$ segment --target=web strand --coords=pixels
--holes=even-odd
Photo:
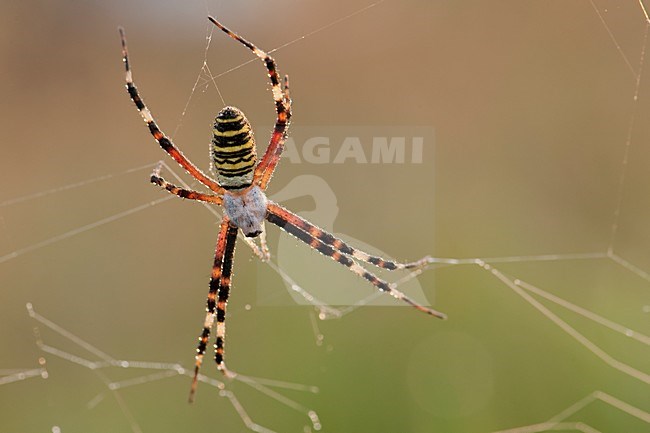
[[[648,33],[650,26],[646,16],[646,24],[644,32],[643,41],[639,62],[638,72],[636,75],[635,87],[633,97],[632,114],[628,124],[627,135],[625,143],[624,153],[621,165],[620,174],[617,191],[616,202],[613,218],[608,249],[608,254],[613,254],[616,240],[619,228],[620,215],[622,211],[625,183],[634,128],[636,123],[640,86],[645,60],[645,55],[648,38]]]
[[[317,29],[306,33],[298,37],[280,45],[266,52],[269,54],[271,54],[293,45],[312,36],[328,29],[340,23],[348,20],[375,7],[384,2],[386,0],[379,0],[379,1],[372,3],[344,16],[318,28]],[[216,75],[212,76],[213,79],[216,79],[235,71],[247,65],[258,61],[258,58],[253,58],[238,65],[228,69]]]
[[[589,0],[591,5],[598,17],[601,23],[605,29],[617,50],[627,66],[634,78],[638,80],[639,74],[635,70],[626,55],[618,41],[614,35],[602,14],[594,2],[594,0]]]
[[[493,433],[530,433],[543,432],[555,430],[575,430],[586,433],[599,433],[599,431],[583,422],[565,422],[568,418],[573,416],[593,403],[598,401],[602,402],[646,423],[650,424],[650,413],[649,413],[613,396],[602,391],[598,390],[581,399],[547,421],[542,423],[536,424],[505,430],[501,430]]]
[[[43,343],[41,332],[37,332],[37,345],[43,352],[88,369],[94,371],[106,387],[108,392],[116,399],[123,413],[129,422],[134,433],[138,433],[142,431],[133,415],[117,391],[124,388],[143,385],[181,375],[191,377],[193,373],[176,363],[152,362],[125,360],[116,359],[51,320],[36,312],[31,302],[27,308],[30,317],[37,322],[81,348],[98,357],[102,361],[93,361]],[[314,430],[320,430],[321,425],[316,412],[275,391],[271,387],[305,392],[318,393],[318,388],[310,386],[282,381],[256,378],[235,373],[234,380],[245,384],[262,394],[292,409],[302,413],[309,419]],[[241,405],[232,391],[226,390],[227,384],[199,374],[199,381],[216,387],[222,391],[221,396],[227,398],[235,408],[245,424],[254,431],[259,431],[250,426],[271,431],[257,424],[253,423]],[[110,368],[129,369],[156,370],[158,372],[151,373],[120,381],[112,381],[101,370]],[[13,374],[4,382],[0,377],[0,385],[42,375],[42,369],[35,369]],[[88,402],[88,406],[94,406],[103,400],[103,393],[94,397]]]

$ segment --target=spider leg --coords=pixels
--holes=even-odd
[[[345,266],[354,273],[368,281],[380,290],[388,293],[392,296],[406,303],[419,310],[428,314],[442,319],[446,319],[446,315],[433,309],[423,306],[410,298],[390,284],[379,278],[362,267],[356,261],[325,243],[318,238],[300,228],[291,221],[275,213],[270,208],[266,217],[268,221],[276,225],[285,231],[324,255]],[[323,231],[323,236],[333,236]]]
[[[225,347],[225,322],[226,308],[231,286],[232,268],[233,263],[235,246],[238,232],[238,227],[231,224],[228,228],[224,255],[218,294],[216,309],[216,318],[217,322],[216,326],[215,361],[219,370],[226,376],[232,376],[224,363]]]
[[[219,233],[215,250],[215,254],[209,287],[209,292],[207,297],[206,314],[197,349],[197,354],[195,358],[195,368],[189,397],[189,401],[193,402],[196,391],[198,380],[198,375],[206,349],[212,327],[218,314],[219,308],[224,306],[218,304],[217,298],[219,294],[223,275],[223,266],[229,241],[235,246],[231,239],[231,227],[228,218],[224,217],[221,223]],[[231,256],[229,262],[231,262]]]
[[[210,16],[207,18],[229,36],[243,44],[265,63],[272,86],[272,92],[276,107],[277,117],[274,129],[266,151],[255,170],[254,177],[254,183],[259,184],[263,191],[266,189],[267,185],[271,178],[283,151],[291,116],[291,101],[289,95],[288,75],[284,78],[284,89],[281,87],[276,65],[275,60],[266,53],[245,39],[225,27],[214,18]]]
[[[193,190],[184,189],[168,182],[160,176],[160,167],[157,167],[152,174],[150,179],[151,183],[159,186],[170,193],[185,199],[200,201],[221,205],[223,201],[222,197],[198,192]]]
[[[289,76],[285,74],[283,92],[284,102],[284,106],[286,114],[286,120],[283,119],[278,108],[278,102],[276,98],[276,109],[278,112],[278,117],[269,144],[265,153],[259,164],[256,168],[255,176],[259,178],[259,186],[265,191],[271,179],[284,149],[284,145],[288,131],[290,118],[292,113],[289,89]]]
[[[425,257],[414,262],[404,263],[399,263],[384,259],[382,257],[374,256],[353,247],[343,241],[311,223],[298,215],[279,205],[273,202],[269,201],[267,207],[269,212],[284,220],[289,222],[304,232],[308,233],[313,238],[317,238],[324,244],[330,246],[334,250],[362,261],[387,270],[400,270],[418,268],[427,264],[431,261],[430,257]]]
[[[133,81],[132,72],[128,55],[126,39],[124,29],[120,27],[119,31],[121,39],[123,60],[125,67],[126,88],[132,100],[148,127],[150,132],[164,151],[168,153],[173,159],[193,177],[213,191],[218,194],[223,194],[224,190],[217,182],[206,175],[183,155],[181,151],[174,145],[170,138],[165,135],[158,127],[150,111],[145,104],[140,95]]]

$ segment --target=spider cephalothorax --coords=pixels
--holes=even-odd
[[[220,371],[229,374],[224,362],[226,305],[229,297],[235,244],[239,228],[248,237],[260,236],[261,249],[253,243],[255,253],[264,260],[268,260],[269,254],[263,235],[265,219],[345,267],[377,288],[429,315],[444,318],[444,314],[419,304],[360,265],[359,260],[387,270],[395,270],[417,268],[432,262],[428,257],[409,263],[398,263],[370,255],[351,246],[288,210],[266,198],[265,191],[281,156],[291,116],[291,104],[288,77],[284,78],[284,86],[280,83],[275,62],[269,55],[222,25],[210,16],[210,21],[231,37],[244,45],[263,61],[267,69],[277,114],[276,122],[267,148],[261,160],[257,162],[255,143],[250,124],[240,109],[225,106],[215,118],[211,151],[217,179],[212,179],[187,159],[158,126],[134,84],[128,56],[124,30],[120,29],[127,90],[151,133],[160,146],[195,179],[211,190],[213,195],[177,187],[161,178],[158,167],[151,176],[151,182],[180,197],[223,206],[225,211],[219,230],[207,300],[206,314],[198,344],[190,400],[192,400],[197,386],[198,374],[213,326],[216,322],[215,361]]]
[[[226,216],[248,237],[256,237],[263,232],[263,224],[267,211],[267,199],[265,194],[258,185],[254,185],[239,193],[234,193],[226,191],[223,198],[223,203]]]

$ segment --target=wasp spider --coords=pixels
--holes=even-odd
[[[281,83],[274,59],[248,41],[226,28],[214,18],[209,17],[210,21],[228,35],[251,50],[266,66],[277,113],[277,119],[266,151],[258,163],[253,131],[249,122],[240,109],[229,106],[222,109],[215,118],[211,148],[216,180],[209,177],[187,159],[158,126],[133,82],[124,30],[120,28],[123,59],[126,71],[126,89],[154,138],[164,150],[194,178],[211,190],[212,195],[180,188],[159,177],[159,168],[151,175],[151,182],[179,197],[223,206],[224,214],[219,231],[207,298],[206,314],[198,345],[190,397],[192,402],[197,386],[197,379],[211,331],[216,320],[215,360],[218,368],[225,376],[229,374],[224,362],[225,316],[231,284],[233,258],[238,229],[248,238],[261,236],[262,256],[269,257],[263,239],[265,219],[326,256],[341,264],[379,289],[425,313],[444,319],[444,314],[419,304],[359,265],[356,261],[362,261],[387,270],[395,270],[417,268],[429,262],[428,258],[409,263],[397,263],[373,256],[356,249],[281,206],[267,199],[265,191],[282,154],[291,115],[291,104],[288,76]]]

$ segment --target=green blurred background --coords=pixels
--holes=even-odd
[[[36,311],[117,359],[179,363],[190,368],[203,310],[218,222],[203,206],[176,200],[145,206],[165,195],[148,184],[149,169],[132,170],[163,158],[124,91],[117,25],[127,29],[136,83],[161,125],[192,160],[206,169],[211,120],[223,103],[201,69],[205,58],[214,77],[251,59],[251,53],[216,31],[207,50],[208,12],[267,51],[306,36],[274,53],[282,72],[291,74],[295,124],[326,131],[328,127],[431,127],[436,141],[427,145],[422,166],[386,167],[359,164],[323,165],[281,163],[269,192],[274,195],[298,175],[315,173],[332,187],[339,211],[333,228],[405,261],[428,255],[462,258],[613,252],[642,271],[650,269],[649,143],[650,81],[643,72],[636,90],[646,22],[638,1],[332,1],[16,1],[0,2],[1,109],[2,141],[0,208],[0,370],[5,374],[38,367],[38,357],[45,356],[48,376],[0,385],[0,432],[248,431],[239,415],[215,388],[202,384],[195,405],[185,403],[190,380],[182,375],[110,392],[104,383],[148,375],[151,370],[108,369],[98,372],[38,350],[25,303],[32,302]],[[476,265],[442,267],[424,272],[417,280],[428,299],[451,318],[443,323],[406,308],[362,307],[338,320],[317,321],[312,307],[292,305],[283,281],[239,245],[228,325],[228,365],[243,374],[317,386],[320,392],[280,391],[318,413],[325,432],[491,432],[544,422],[598,390],[642,411],[633,413],[597,399],[566,419],[605,432],[649,432],[650,394],[645,376],[614,369],[501,281]],[[610,258],[494,264],[499,270],[641,334],[650,334],[650,282]],[[257,61],[215,78],[224,100],[245,110],[263,147],[275,117],[262,65]],[[650,372],[649,347],[534,294],[533,298],[614,360],[641,372]],[[310,423],[306,416],[238,382],[231,389],[254,421],[276,432],[303,432]],[[97,358],[39,324],[43,342],[87,359]],[[309,256],[315,273],[341,272],[334,264],[294,242],[296,254]],[[306,196],[285,201],[295,211],[311,211],[315,200]],[[10,200],[80,182],[85,185],[15,203]],[[261,288],[289,300],[276,306],[260,298]],[[83,232],[39,248],[41,242],[72,231]],[[269,228],[272,249],[282,242],[274,228]],[[221,379],[212,364],[207,361],[203,373]],[[103,219],[127,211],[134,211],[105,225]],[[629,159],[622,168],[629,133]],[[87,404],[103,392],[104,400]]]

